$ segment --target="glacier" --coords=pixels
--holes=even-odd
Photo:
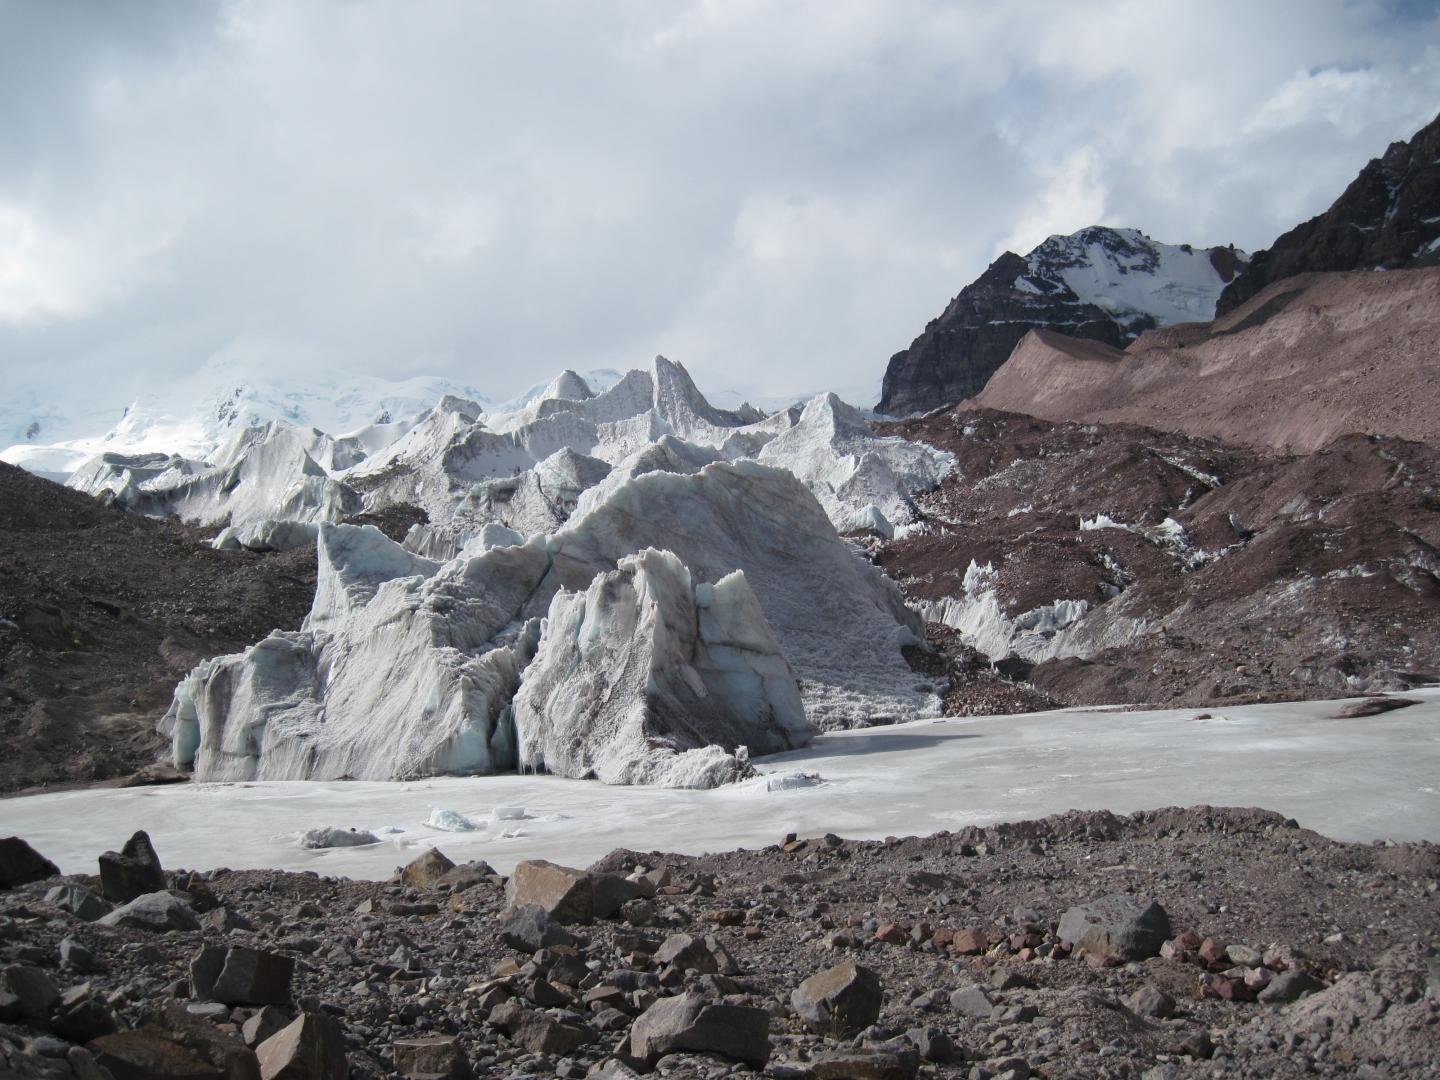
[[[749,776],[748,756],[801,745],[814,732],[940,715],[939,687],[910,668],[901,650],[924,644],[924,625],[892,584],[841,532],[906,528],[918,519],[912,497],[940,483],[956,467],[953,454],[874,432],[864,415],[831,393],[766,414],[750,406],[714,408],[680,364],[658,356],[646,369],[582,376],[570,370],[499,408],[474,395],[447,392],[407,416],[383,410],[339,436],[304,424],[305,410],[261,420],[243,393],[196,457],[194,440],[169,453],[104,451],[73,472],[69,485],[143,514],[172,517],[217,531],[211,543],[220,550],[266,552],[314,545],[319,573],[312,609],[299,629],[277,630],[240,653],[206,659],[181,680],[161,724],[175,762],[203,780],[392,779],[537,769],[616,782],[701,787]],[[394,507],[416,507],[423,517],[398,544],[373,527],[346,523]],[[651,673],[636,682],[605,660],[617,656]]]
[[[811,725],[833,728],[940,713],[935,689],[911,673],[900,648],[923,641],[923,628],[894,585],[840,538],[810,491],[790,473],[752,462],[715,462],[690,475],[656,471],[632,478],[577,521],[549,536],[464,552],[443,564],[408,551],[371,526],[319,525],[319,577],[312,609],[299,631],[277,631],[242,653],[203,661],[180,683],[160,728],[171,740],[173,762],[204,780],[304,779],[398,779],[438,773],[491,773],[523,765],[646,782],[691,783],[743,775],[735,750],[751,743],[774,750],[777,738],[798,745]],[[680,764],[639,757],[630,771],[581,756],[559,756],[541,732],[562,722],[536,705],[557,671],[585,669],[585,656],[567,654],[560,628],[580,612],[610,610],[601,595],[615,573],[638,595],[672,597],[667,609],[690,607],[691,637],[660,640],[658,628],[685,624],[674,612],[640,644],[624,637],[642,618],[592,618],[596,654],[686,656],[698,682],[632,685],[626,701],[664,718],[671,745],[692,750],[676,717],[709,715],[692,700],[688,713],[673,704],[682,693],[717,702],[705,746],[720,747]],[[597,698],[565,699],[572,719]],[[633,559],[663,545],[671,554]]]
[[[712,787],[753,774],[747,757],[798,748],[816,734],[805,714],[796,680],[741,570],[712,583],[697,583],[676,555],[651,548],[620,560],[616,570],[598,575],[584,592],[558,592],[550,604],[535,660],[525,673],[513,707],[520,768],[576,777],[594,777],[608,784],[652,784],[669,787]]]

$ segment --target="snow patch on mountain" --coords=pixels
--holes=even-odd
[[[1016,279],[1016,287],[1042,293],[1047,283],[1062,282],[1081,302],[1102,308],[1122,324],[1145,322],[1147,326],[1212,320],[1219,296],[1229,279],[1218,271],[1209,250],[1154,241],[1139,230],[1093,227],[1068,235],[1053,235],[1027,255],[1028,273]],[[1238,250],[1233,255],[1242,264],[1249,256]]]

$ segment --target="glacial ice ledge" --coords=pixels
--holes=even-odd
[[[300,631],[276,632],[243,653],[204,661],[181,682],[160,729],[171,737],[174,762],[203,780],[397,778],[504,771],[517,767],[522,743],[528,764],[647,782],[688,783],[740,774],[740,745],[764,752],[801,740],[809,724],[829,728],[938,714],[938,697],[909,670],[899,649],[920,640],[920,621],[904,604],[897,587],[841,540],[810,490],[790,473],[750,462],[714,462],[689,475],[660,471],[632,477],[565,529],[518,544],[468,549],[444,564],[412,554],[370,526],[319,525],[319,574],[314,605]],[[616,728],[633,743],[637,732],[671,738],[671,749],[702,753],[681,765],[648,755],[624,768],[599,745],[572,756],[561,755],[538,727],[517,729],[516,709],[532,709],[565,660],[583,667],[594,655],[563,644],[558,625],[577,613],[611,632],[602,648],[652,661],[667,673],[625,693],[652,718]],[[699,748],[675,731],[657,732],[653,717],[680,717],[674,702],[698,685],[728,719]],[[542,644],[552,649],[535,667],[536,689],[515,700]],[[675,637],[686,604],[693,606],[693,641]],[[665,665],[685,655],[698,683]],[[577,724],[577,702],[566,700],[571,713],[548,722]],[[613,638],[633,623],[642,640]],[[556,627],[543,642],[542,615]],[[650,547],[674,553],[639,557]]]

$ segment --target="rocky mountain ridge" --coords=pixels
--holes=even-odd
[[[1303,273],[1362,270],[1387,270],[1440,264],[1440,119],[1439,115],[1409,140],[1392,143],[1381,157],[1371,160],[1329,209],[1280,236],[1269,248],[1257,253],[1220,295],[1214,314],[1224,316],[1277,281]]]
[[[906,350],[892,356],[887,367],[878,410],[895,416],[925,411],[978,394],[1028,331],[1041,328],[1120,347],[1148,328],[1210,318],[1221,290],[1249,258],[1232,247],[1203,249],[1158,243],[1137,230],[1096,226],[1065,236],[1053,236],[1023,257],[1006,251],[978,279],[964,289]]]

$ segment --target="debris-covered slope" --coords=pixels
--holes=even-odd
[[[1309,452],[1350,431],[1440,442],[1440,384],[1433,376],[1440,354],[1440,267],[1386,272],[1318,273],[1285,278],[1213,323],[1181,325],[1147,332],[1124,350],[1041,330],[1027,335],[983,391],[970,404],[1064,421],[1139,424],[1261,448]]]
[[[387,883],[276,871],[179,870],[132,858],[132,874],[55,876],[43,867],[0,896],[0,925],[25,928],[0,938],[7,1013],[0,1023],[0,1069],[21,1079],[95,1075],[95,1061],[131,1077],[155,1060],[189,1063],[192,1075],[299,1075],[337,1078],[730,1076],[823,1077],[1179,1077],[1434,1076],[1440,1064],[1440,977],[1430,945],[1440,857],[1433,845],[1339,844],[1265,810],[1201,806],[1116,814],[1089,811],[921,837],[862,843],[831,834],[701,857],[617,849],[586,870],[530,861],[505,878],[483,863],[454,864],[439,851],[423,852]],[[110,910],[141,874],[176,891]],[[328,1071],[301,1070],[306,1053]],[[124,835],[99,834],[96,849]]]
[[[1428,444],[1348,435],[1309,455],[1275,456],[1129,425],[1079,425],[980,410],[954,410],[896,426],[907,435],[955,452],[957,471],[919,503],[929,515],[928,526],[901,540],[872,542],[875,557],[931,619],[959,630],[960,641],[998,661],[1014,656],[1009,669],[1061,703],[1173,702],[1199,705],[1403,687],[1440,677],[1440,452]]]
[[[270,555],[213,551],[197,529],[131,514],[8,465],[0,464],[0,733],[6,749],[0,768],[0,790],[119,776],[152,762],[160,744],[153,728],[179,677],[203,658],[240,647],[276,626],[297,626],[311,602],[315,581],[313,550]]]

